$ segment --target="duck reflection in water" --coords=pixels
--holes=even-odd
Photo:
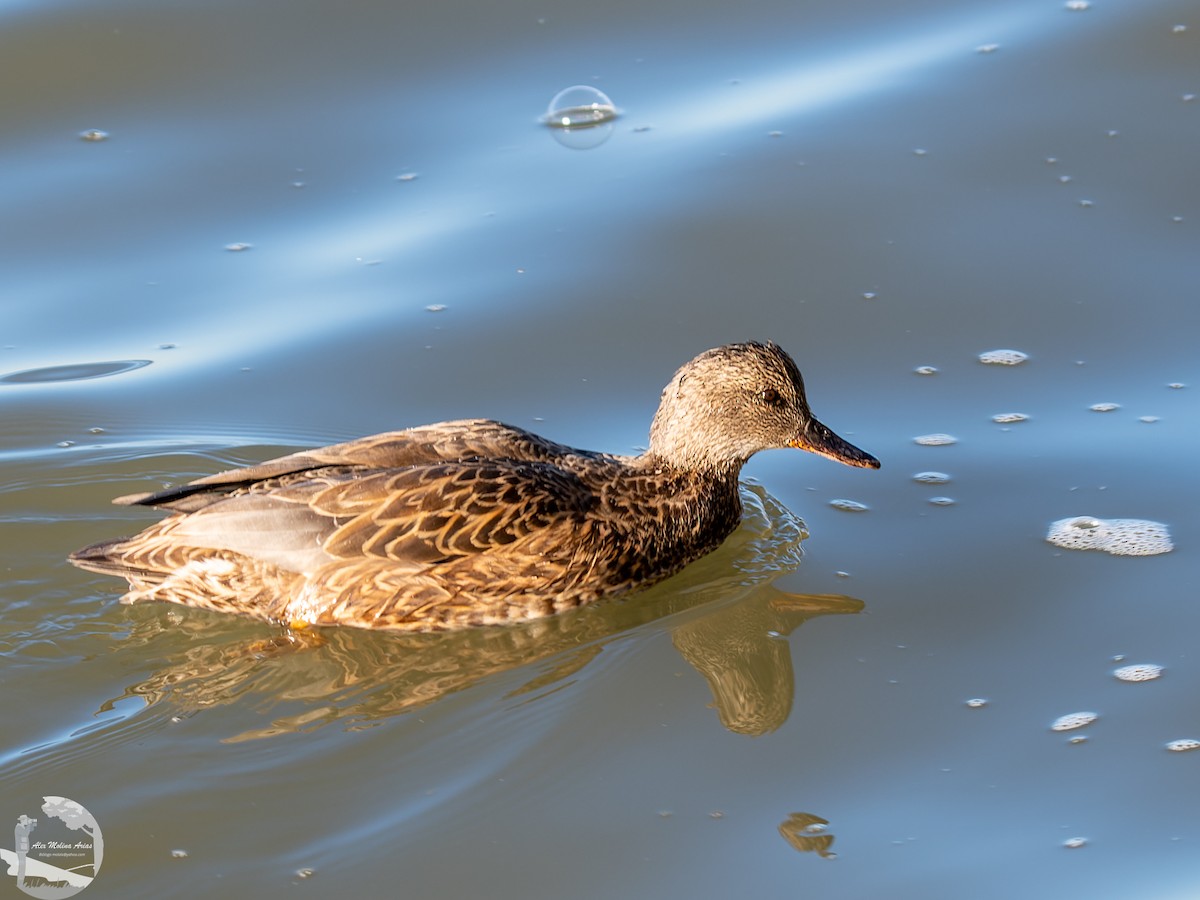
[[[103,708],[135,695],[152,704],[169,699],[183,714],[255,696],[267,698],[274,717],[269,725],[226,739],[245,740],[302,730],[337,721],[349,728],[411,712],[496,675],[525,666],[541,667],[510,695],[533,697],[559,686],[603,652],[607,645],[648,629],[668,630],[678,651],[709,683],[720,722],[731,731],[757,736],[779,728],[790,712],[795,687],[789,645],[783,638],[808,619],[822,615],[860,612],[863,602],[845,596],[792,594],[774,588],[773,581],[797,568],[807,534],[803,522],[758,486],[742,485],[743,522],[720,549],[673,578],[636,595],[630,602],[618,599],[561,615],[501,628],[405,634],[348,629],[285,631],[276,638],[247,640],[235,621],[202,611],[181,610],[166,621],[152,609],[144,610],[127,644],[178,642],[182,658],[132,684]],[[214,638],[221,625],[234,629],[223,643]]]

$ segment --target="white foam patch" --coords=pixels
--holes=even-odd
[[[1173,550],[1173,545],[1166,525],[1148,520],[1130,519],[1100,519],[1083,516],[1057,520],[1051,524],[1046,539],[1050,543],[1066,549],[1079,550],[1100,550],[1114,555],[1129,556],[1142,556],[1162,554]]]
[[[1087,726],[1093,722],[1098,718],[1098,714],[1091,712],[1078,712],[1061,716],[1051,724],[1051,729],[1055,731],[1067,731],[1076,729]]]
[[[981,353],[978,358],[981,363],[995,365],[1006,365],[1010,366],[1017,365],[1025,361],[1029,358],[1027,354],[1021,351],[1009,349],[998,349]]]
[[[1190,739],[1178,739],[1167,742],[1165,746],[1167,750],[1174,752],[1188,752],[1200,749],[1200,740]]]
[[[1165,667],[1155,664],[1137,664],[1121,667],[1113,671],[1113,675],[1119,680],[1127,682],[1140,682],[1154,680],[1162,676]]]

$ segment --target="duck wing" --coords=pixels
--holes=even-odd
[[[138,569],[139,555],[160,556],[165,545],[196,559],[212,551],[226,551],[271,563],[287,571],[308,574],[326,566],[373,559],[387,562],[395,573],[418,573],[439,565],[482,554],[524,553],[532,539],[543,553],[557,542],[545,537],[558,532],[555,526],[577,527],[600,502],[592,489],[576,473],[550,462],[487,459],[412,465],[398,469],[369,469],[341,466],[305,470],[291,477],[275,476],[209,498],[201,508],[173,516],[124,543],[119,552],[124,566]]]
[[[453,461],[496,459],[549,462],[570,454],[590,455],[544,439],[530,432],[492,420],[470,418],[374,435],[347,442],[295,453],[253,466],[225,471],[157,492],[133,494],[114,499],[114,504],[153,506],[183,512],[194,512],[235,491],[258,488],[268,491],[285,484],[303,479],[303,474],[316,471],[396,469]]]

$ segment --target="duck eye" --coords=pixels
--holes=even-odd
[[[760,392],[760,398],[766,403],[773,406],[779,405],[781,400],[779,392],[773,388],[767,388]]]

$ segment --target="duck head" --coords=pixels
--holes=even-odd
[[[856,467],[880,468],[878,459],[846,441],[816,419],[809,408],[800,371],[789,355],[774,343],[745,342],[707,350],[680,368],[665,388],[650,430],[649,455],[676,467],[699,470],[737,470],[758,450],[794,447]]]

